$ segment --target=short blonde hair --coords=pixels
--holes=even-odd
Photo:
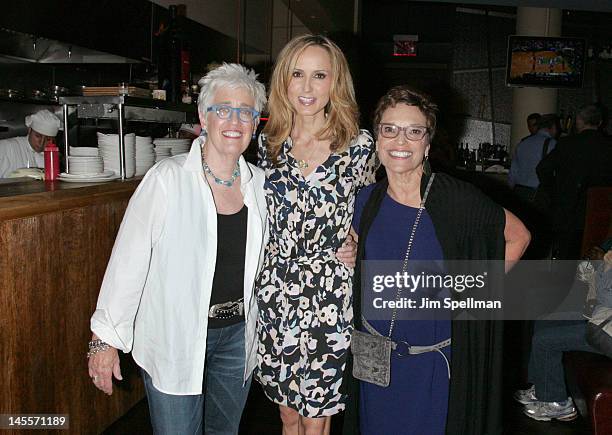
[[[267,139],[267,149],[269,158],[276,163],[282,144],[289,136],[293,126],[295,111],[288,98],[287,91],[297,59],[307,47],[318,46],[324,48],[329,54],[332,67],[332,82],[330,90],[330,99],[325,111],[327,116],[325,124],[318,134],[318,138],[331,140],[331,151],[337,151],[346,149],[359,132],[358,120],[359,116],[352,79],[346,58],[338,46],[326,37],[318,35],[302,35],[291,40],[281,51],[276,62],[271,78],[268,104],[269,114],[269,119],[263,131]]]

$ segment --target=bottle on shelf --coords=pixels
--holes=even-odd
[[[470,153],[467,141],[464,146],[462,157],[462,161],[461,166],[464,168],[468,168],[469,154]]]
[[[568,114],[565,119],[564,122],[564,129],[566,133],[567,134],[571,134],[573,126],[574,126],[574,120],[572,115],[570,114]]]
[[[196,84],[192,84],[190,88],[190,92],[192,100],[192,103],[197,104],[197,102],[199,95],[199,86]]]
[[[467,169],[474,171],[475,170],[476,160],[476,152],[475,150],[471,150],[469,151],[468,160]]]
[[[158,79],[158,84],[159,88],[166,91],[166,100],[175,103],[181,102],[183,97],[182,86],[184,80],[187,87],[189,86],[190,68],[190,53],[183,32],[181,25],[183,21],[185,13],[184,7],[177,7],[177,5],[169,5],[169,12],[170,16],[167,26],[161,29],[159,34]]]
[[[190,88],[187,81],[182,79],[181,84],[181,102],[185,104],[191,104],[192,102],[192,97],[190,93]]]
[[[509,167],[510,163],[508,150],[506,145],[504,145],[503,147],[502,145],[500,158],[501,164],[505,167]]]
[[[482,151],[482,160],[485,161],[490,160],[491,154],[491,147],[490,143],[486,142],[482,144],[483,153]]]

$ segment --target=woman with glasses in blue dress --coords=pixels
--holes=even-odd
[[[447,297],[459,297],[463,290],[459,285],[449,288],[417,284],[409,289],[393,284],[381,294],[367,277],[382,272],[386,282],[401,267],[404,272],[427,279],[446,272],[464,272],[468,261],[462,261],[460,269],[454,260],[499,260],[487,278],[487,291],[497,291],[506,266],[507,270],[520,258],[529,241],[529,233],[517,217],[492,201],[471,185],[444,174],[432,172],[428,157],[436,129],[437,105],[426,95],[404,85],[392,88],[379,101],[374,116],[377,153],[388,177],[364,188],[357,196],[352,227],[357,234],[359,248],[354,276],[353,303],[355,326],[346,376],[349,394],[343,432],[347,435],[401,434],[406,435],[477,435],[501,433],[498,407],[501,402],[501,324],[488,320],[458,321],[447,311],[422,308],[422,301],[440,302]],[[368,344],[375,340],[394,343],[387,353],[368,354]],[[406,309],[397,303],[407,299],[416,304]]]
[[[198,107],[202,133],[193,143],[189,153],[163,160],[148,171],[129,203],[104,277],[96,309],[91,319],[92,340],[89,345],[89,374],[95,386],[108,394],[112,393],[112,377],[121,380],[118,351],[130,352],[142,370],[154,433],[159,434],[237,434],[256,361],[256,333],[257,303],[253,295],[254,283],[263,256],[267,212],[263,188],[264,171],[246,162],[242,155],[255,133],[266,98],[264,86],[256,80],[255,73],[237,64],[224,64],[202,78]]]

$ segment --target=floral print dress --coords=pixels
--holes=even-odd
[[[306,177],[302,175],[296,160],[290,153],[292,143],[290,138],[283,144],[275,166],[267,158],[264,134],[259,137],[259,165],[266,170],[265,192],[268,210],[269,238],[262,270],[256,282],[256,294],[259,310],[257,332],[259,337],[256,377],[263,387],[265,394],[275,403],[293,408],[306,417],[322,417],[336,414],[344,409],[344,395],[340,390],[352,326],[352,270],[337,259],[335,253],[349,233],[356,194],[361,187],[374,182],[378,161],[374,152],[373,140],[367,130],[362,132],[345,151],[332,153],[327,160]]]

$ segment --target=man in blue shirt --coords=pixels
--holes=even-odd
[[[538,123],[541,117],[541,114],[537,113],[531,113],[527,118],[527,125],[530,135],[525,137],[521,140],[525,139],[530,136],[535,134],[538,130]]]
[[[546,114],[541,117],[538,122],[538,129],[536,133],[523,139],[518,145],[513,159],[511,165],[509,176],[509,183],[519,198],[525,201],[532,202],[540,182],[536,173],[536,168],[538,164],[549,152],[553,150],[556,144],[556,137],[558,133],[558,119],[556,115],[552,114]]]

